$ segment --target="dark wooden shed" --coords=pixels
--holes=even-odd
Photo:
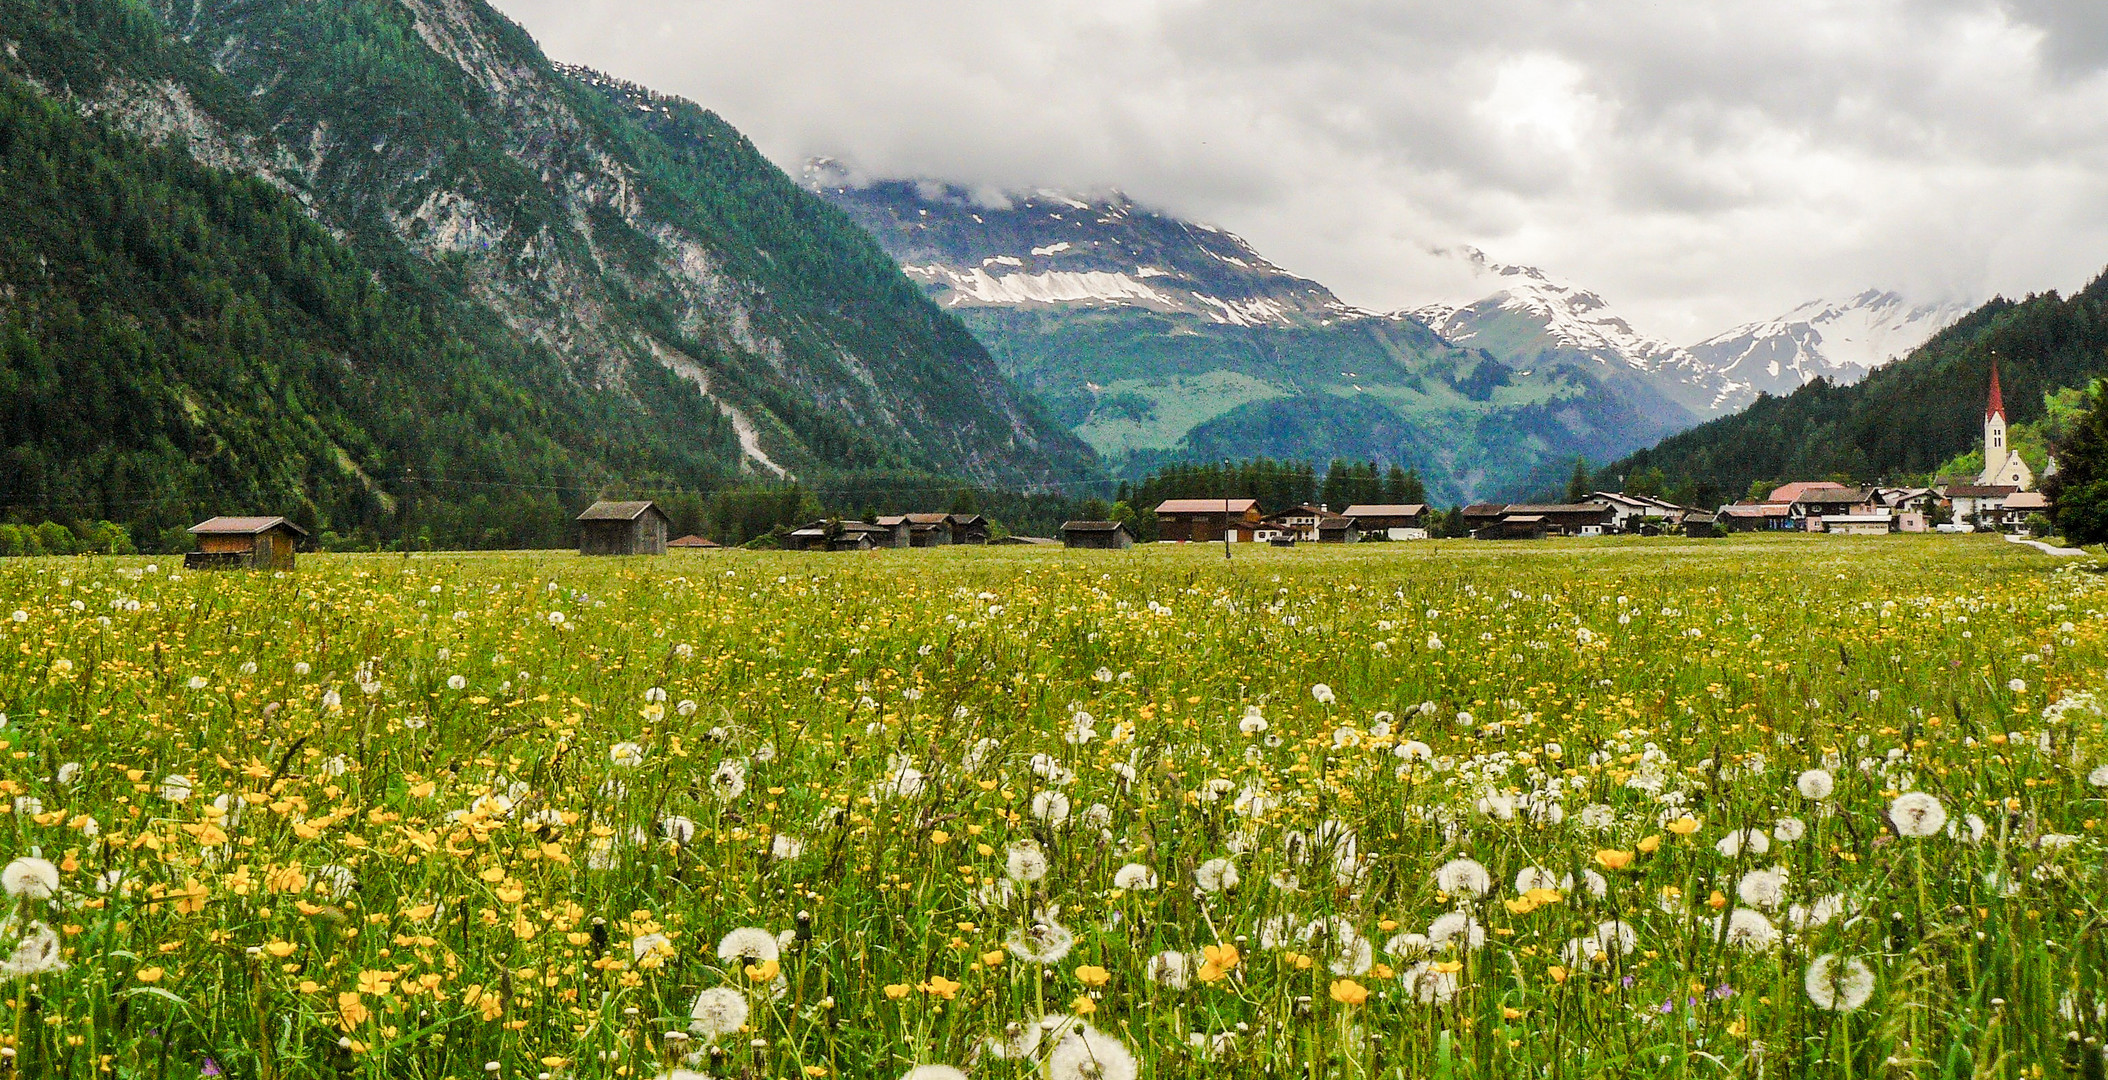
[[[186,555],[185,569],[254,569],[293,570],[295,565],[295,552],[299,542],[309,536],[306,531],[281,516],[223,517],[211,518],[188,529],[195,538],[199,549]]]
[[[1125,525],[1119,522],[1078,520],[1066,522],[1061,529],[1064,547],[1081,549],[1124,550],[1134,546],[1134,538]]]
[[[670,521],[666,514],[650,501],[603,501],[594,503],[576,519],[580,527],[579,551],[581,555],[662,555],[666,553]]]

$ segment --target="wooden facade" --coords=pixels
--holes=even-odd
[[[197,550],[185,556],[185,569],[251,569],[290,570],[295,569],[295,555],[299,542],[307,537],[307,532],[284,518],[274,517],[216,517],[193,526],[187,531],[196,538]]]
[[[1185,499],[1165,501],[1156,507],[1159,539],[1163,541],[1222,542],[1227,531],[1231,540],[1237,542],[1254,542],[1265,520],[1254,499]]]
[[[1077,520],[1065,523],[1061,528],[1064,547],[1081,549],[1124,550],[1132,548],[1135,540],[1124,524],[1118,522]]]
[[[580,528],[579,551],[582,556],[661,555],[666,554],[670,520],[652,501],[602,501],[594,504],[576,518]]]

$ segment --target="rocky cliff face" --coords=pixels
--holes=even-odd
[[[522,337],[561,356],[578,383],[619,399],[636,394],[640,365],[678,373],[738,430],[744,469],[766,477],[862,468],[927,470],[1005,486],[1035,487],[1094,473],[1090,453],[1015,394],[971,336],[927,302],[864,236],[766,162],[736,131],[699,107],[549,62],[525,33],[477,0],[157,0],[161,22],[207,70],[117,69],[80,103],[144,136],[185,144],[200,161],[269,178],[355,246],[398,246],[438,268],[457,293]],[[200,94],[199,78],[223,79],[233,93]]]

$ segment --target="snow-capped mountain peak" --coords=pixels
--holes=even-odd
[[[1667,342],[1640,333],[1598,294],[1556,280],[1537,268],[1492,262],[1481,252],[1468,249],[1463,256],[1475,264],[1482,279],[1497,291],[1470,305],[1429,305],[1407,312],[1458,344],[1487,347],[1492,352],[1513,354],[1531,349],[1583,353],[1603,363],[1621,363],[1647,372],[1678,363],[1681,350]]]
[[[1971,310],[1965,303],[1914,304],[1892,291],[1868,290],[1848,299],[1810,301],[1779,317],[1734,328],[1692,346],[1691,351],[1716,369],[1739,371],[1765,389],[1778,390],[1762,384],[1770,381],[1786,391],[1820,375],[1839,382],[1853,382],[1874,368],[1909,352]]]

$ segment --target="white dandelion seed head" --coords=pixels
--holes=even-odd
[[[1828,770],[1819,768],[1803,771],[1796,779],[1796,788],[1803,797],[1812,801],[1820,801],[1828,799],[1835,792],[1835,778]]]
[[[672,815],[663,819],[660,825],[660,830],[663,837],[677,844],[685,846],[691,842],[697,828],[696,824],[692,819],[678,815]]]
[[[1036,793],[1031,800],[1030,809],[1033,816],[1044,823],[1057,826],[1066,822],[1070,814],[1071,804],[1069,798],[1061,792],[1049,789]]]
[[[636,768],[641,766],[645,759],[645,750],[640,744],[628,741],[614,743],[608,750],[608,758],[612,765],[623,768]]]
[[[1749,908],[1737,908],[1727,916],[1724,928],[1724,941],[1728,945],[1752,952],[1764,952],[1776,947],[1780,940],[1780,935],[1775,925],[1761,913]]]
[[[17,979],[67,969],[68,965],[63,961],[63,949],[60,937],[52,927],[40,921],[30,921],[23,929],[13,948],[0,963],[0,979]],[[10,918],[7,926],[0,926],[0,937],[5,937],[15,920]]]
[[[1146,865],[1138,863],[1127,863],[1116,872],[1113,879],[1114,888],[1130,891],[1151,891],[1159,886],[1159,878],[1155,871]]]
[[[1906,792],[1892,801],[1888,810],[1889,818],[1900,837],[1921,838],[1937,835],[1947,822],[1947,810],[1936,797],[1924,792]]]
[[[1150,981],[1173,990],[1184,990],[1190,986],[1191,977],[1197,966],[1188,954],[1173,950],[1166,950],[1153,955],[1146,965],[1145,974]]]
[[[1846,959],[1831,953],[1819,956],[1810,963],[1804,976],[1804,987],[1811,1002],[1821,1009],[1837,1012],[1851,1012],[1865,1005],[1872,997],[1876,984],[1875,973],[1859,958]]]
[[[750,926],[737,928],[728,932],[721,938],[717,948],[717,955],[720,960],[728,963],[737,959],[755,963],[763,963],[779,959],[780,949],[777,936],[764,928]]]
[[[1751,870],[1743,875],[1737,883],[1737,895],[1744,904],[1766,911],[1776,910],[1785,900],[1788,876],[1785,866],[1775,866],[1768,869]]]
[[[1240,879],[1235,865],[1225,858],[1214,858],[1201,863],[1195,870],[1195,884],[1202,891],[1208,893],[1218,893],[1237,885]]]
[[[1311,691],[1312,696],[1318,703],[1327,705],[1334,704],[1336,700],[1333,690],[1328,684],[1319,683],[1312,686]]]
[[[1454,947],[1466,950],[1476,950],[1484,947],[1486,934],[1482,925],[1468,914],[1460,911],[1452,911],[1437,917],[1431,922],[1426,935],[1427,940],[1432,947],[1438,949]]]
[[[710,1039],[737,1032],[743,1028],[749,1018],[750,1008],[744,995],[737,990],[725,987],[704,989],[697,996],[691,1008],[690,1031]]]
[[[1806,823],[1795,817],[1783,817],[1775,822],[1771,833],[1779,842],[1792,843],[1801,839],[1806,834]]]
[[[1460,858],[1448,861],[1435,871],[1435,880],[1439,889],[1454,896],[1481,897],[1491,890],[1493,884],[1491,875],[1483,865],[1472,859]]]
[[[1058,963],[1069,954],[1075,942],[1073,933],[1056,921],[1050,912],[1042,911],[1026,927],[1012,931],[1005,941],[1005,946],[1012,954],[1025,961],[1045,965]]]
[[[1769,835],[1760,829],[1744,829],[1733,831],[1722,837],[1713,847],[1722,857],[1733,858],[1745,853],[1760,856],[1769,852],[1771,843]]]
[[[1016,842],[1008,847],[1005,858],[1005,873],[1011,881],[1023,883],[1036,882],[1045,877],[1050,867],[1049,860],[1038,842],[1029,839]]]
[[[1047,1080],[1134,1080],[1139,1074],[1139,1065],[1134,1056],[1120,1040],[1087,1024],[1078,1024],[1067,1032],[1047,1055],[1044,1068]]]
[[[60,876],[57,867],[49,861],[39,857],[27,856],[10,861],[0,873],[0,886],[4,886],[7,895],[39,900],[54,897],[60,889]]]

